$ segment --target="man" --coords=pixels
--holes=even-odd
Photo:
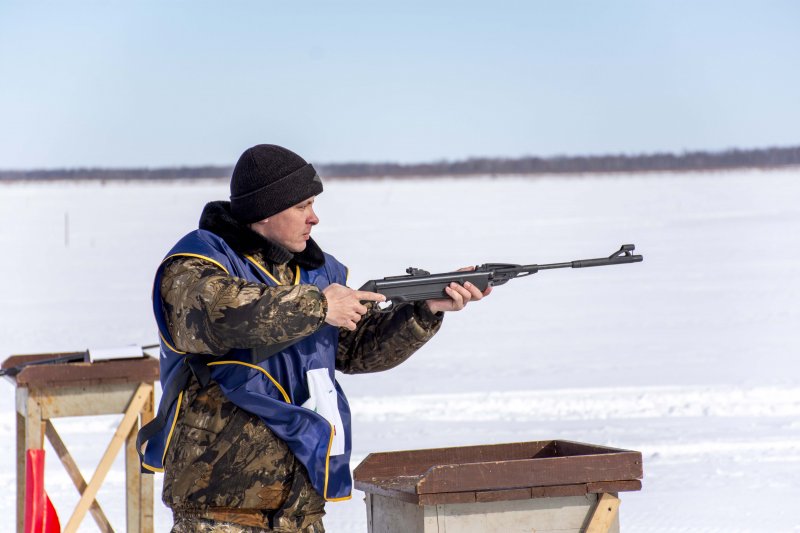
[[[318,220],[313,205],[323,186],[313,167],[295,153],[276,145],[258,145],[244,152],[233,170],[230,202],[210,202],[202,213],[199,228],[181,239],[158,268],[154,286],[154,311],[161,335],[161,379],[164,392],[156,423],[141,430],[139,443],[147,442],[142,464],[144,470],[165,472],[162,501],[174,511],[174,533],[203,532],[323,532],[324,502],[350,499],[350,414],[346,399],[334,377],[334,369],[351,374],[386,370],[403,362],[438,331],[444,311],[456,311],[486,295],[473,286],[453,284],[447,291],[448,298],[402,305],[387,314],[369,313],[370,306],[385,299],[381,294],[352,290],[346,286],[347,269],[332,256],[323,252],[310,235]]]

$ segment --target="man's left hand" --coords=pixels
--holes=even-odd
[[[460,311],[471,301],[475,301],[480,300],[491,293],[493,287],[489,286],[482,293],[476,286],[469,282],[462,285],[454,282],[444,289],[450,298],[425,300],[428,307],[434,314],[435,312]],[[474,266],[459,269],[458,271],[469,271],[474,270]]]

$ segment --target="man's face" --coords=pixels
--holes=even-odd
[[[306,248],[312,226],[318,224],[319,220],[312,207],[316,197],[313,196],[266,219],[250,224],[252,229],[264,237],[281,245],[292,252],[297,253],[302,251]]]

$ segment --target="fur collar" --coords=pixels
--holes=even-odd
[[[250,254],[256,252],[261,252],[266,260],[276,264],[283,264],[293,260],[301,267],[308,270],[316,269],[324,265],[325,261],[322,251],[313,239],[308,239],[306,249],[296,255],[284,247],[265,238],[248,227],[240,223],[232,216],[229,201],[215,201],[207,204],[204,209],[200,219],[199,228],[214,233],[220,237],[239,254]]]

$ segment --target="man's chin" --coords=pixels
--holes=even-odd
[[[305,250],[307,246],[307,242],[303,241],[302,243],[299,243],[291,247],[290,250],[294,253],[299,253]]]

